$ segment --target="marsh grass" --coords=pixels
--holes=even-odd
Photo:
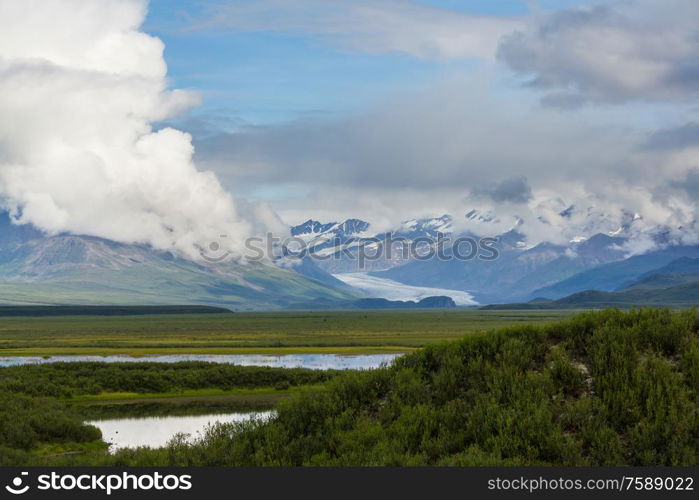
[[[250,313],[191,315],[108,316],[0,318],[0,356],[98,355],[197,354],[284,354],[307,353],[365,354],[410,351],[430,343],[457,339],[472,332],[531,322],[551,322],[570,315],[571,311],[523,311],[421,310],[417,311],[349,311]]]
[[[75,456],[41,457],[26,450],[30,442],[17,449],[4,447],[3,463],[166,466],[287,466],[310,465],[338,466],[495,465],[696,465],[699,461],[699,320],[696,310],[643,309],[624,312],[617,310],[586,312],[554,324],[512,326],[464,336],[461,340],[433,344],[396,360],[392,366],[370,371],[341,373],[326,380],[323,390],[299,393],[280,404],[273,420],[213,426],[193,445],[178,438],[162,449],[123,450],[113,455],[98,451]],[[65,430],[75,441],[84,431],[67,421]],[[56,402],[44,399],[35,408]]]

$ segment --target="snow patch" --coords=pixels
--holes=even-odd
[[[478,305],[471,294],[465,291],[437,288],[413,286],[404,284],[393,280],[371,276],[366,273],[343,273],[339,274],[333,274],[334,277],[355,288],[374,297],[383,298],[390,300],[417,301],[430,296],[446,296],[451,297],[458,306],[469,306]]]

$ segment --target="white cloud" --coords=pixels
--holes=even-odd
[[[217,7],[210,13],[209,19],[196,25],[195,29],[218,27],[233,30],[282,32],[315,37],[347,49],[373,53],[406,53],[419,58],[453,59],[460,58],[493,58],[501,36],[521,26],[518,20],[501,17],[473,15],[429,6],[408,0],[257,0],[226,3]]]
[[[563,220],[558,207],[545,205],[557,198],[610,215],[608,230],[614,230],[628,211],[644,214],[643,224],[689,227],[696,216],[696,191],[681,187],[693,179],[699,160],[691,126],[649,141],[635,121],[634,109],[614,121],[604,114],[567,113],[540,108],[528,93],[513,95],[496,88],[499,82],[470,75],[427,90],[389,97],[379,107],[330,123],[302,122],[219,135],[202,142],[202,163],[216,170],[233,190],[275,185],[280,192],[304,189],[302,197],[281,200],[277,206],[298,220],[331,214],[333,219],[349,216],[369,218],[381,229],[411,217],[451,213],[458,216],[475,207],[497,212],[504,230],[512,225],[512,211],[527,219],[527,232],[533,240],[561,241],[574,236],[585,219]],[[235,202],[213,173],[196,170],[190,136],[170,128],[154,131],[151,124],[173,116],[198,102],[196,94],[168,90],[162,42],[138,30],[147,10],[145,0],[0,0],[0,185],[0,198],[20,219],[52,232],[68,231],[196,253],[196,247],[226,233],[234,246],[246,235],[269,227],[284,231],[270,207]],[[690,97],[697,79],[686,78],[692,70],[696,2],[672,0],[672,13],[650,0],[632,0],[605,8],[546,15],[523,32],[521,52],[514,51],[512,39],[505,43],[503,57],[519,70],[535,72],[541,85],[567,92],[566,98],[574,100],[674,99]],[[227,4],[205,25],[244,30],[288,31],[326,38],[345,47],[375,53],[402,51],[421,58],[491,57],[501,35],[516,27],[513,20],[478,17],[427,7],[409,1],[265,0]],[[657,40],[639,39],[645,22]],[[644,6],[637,14],[628,5]]]
[[[82,233],[129,242],[139,242],[196,255],[197,248],[223,232],[237,237],[228,239],[235,247],[252,228],[240,215],[238,206],[212,173],[199,171],[192,161],[193,149],[190,135],[171,128],[154,131],[151,123],[169,118],[199,102],[195,93],[168,90],[162,41],[138,30],[146,14],[146,0],[0,0],[0,183],[0,200],[23,223],[32,223],[46,231]]]
[[[525,28],[505,37],[499,49],[499,58],[516,71],[532,76],[531,84],[551,91],[543,99],[549,104],[561,106],[578,105],[587,101],[668,100],[695,100],[699,94],[699,3],[695,0],[617,0],[596,6],[565,9],[532,17]]]
[[[375,108],[332,123],[301,122],[224,134],[200,145],[201,161],[217,171],[224,182],[231,177],[239,186],[284,185],[289,197],[280,196],[273,206],[291,223],[308,219],[337,220],[348,217],[366,218],[382,229],[397,225],[405,219],[449,213],[461,218],[471,208],[494,211],[501,223],[482,227],[481,234],[490,236],[512,227],[515,213],[525,219],[524,230],[533,242],[544,241],[565,242],[576,236],[590,236],[596,231],[612,232],[618,229],[629,213],[641,213],[644,219],[635,225],[640,229],[666,225],[690,232],[697,208],[685,189],[676,186],[699,161],[695,148],[680,151],[648,149],[649,133],[638,123],[640,110],[628,107],[617,115],[590,108],[571,113],[539,106],[534,95],[493,93],[491,81],[477,83],[457,79],[433,88],[395,96]],[[571,219],[557,214],[573,203],[580,209]],[[593,217],[588,217],[587,208],[593,208]],[[560,198],[558,205],[546,205]],[[548,223],[538,220],[544,215]]]

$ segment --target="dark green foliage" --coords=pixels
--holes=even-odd
[[[84,443],[101,439],[100,430],[82,423],[88,412],[70,407],[61,398],[106,392],[128,392],[147,393],[176,392],[181,390],[214,388],[223,389],[268,387],[287,388],[293,386],[323,383],[338,372],[302,369],[285,369],[262,367],[248,367],[199,362],[163,363],[55,363],[0,368],[0,465],[24,464],[32,458],[27,452],[47,444]],[[158,407],[150,411],[163,412],[163,405],[151,405]],[[203,402],[198,406],[205,408],[208,402]],[[246,407],[236,407],[238,412]],[[166,410],[174,409],[169,404]],[[99,412],[94,408],[93,415]]]
[[[657,276],[649,282],[640,283],[636,286],[617,291],[600,291],[596,289],[591,289],[580,291],[556,300],[542,298],[523,303],[499,304],[484,306],[481,310],[557,310],[614,307],[631,309],[638,306],[693,307],[699,304],[699,275]]]
[[[162,393],[188,389],[216,388],[221,389],[267,387],[286,388],[293,386],[322,383],[338,372],[304,369],[288,369],[264,367],[250,367],[200,362],[159,363],[155,362],[143,363],[126,362],[118,363],[83,362],[69,362],[19,366],[0,368],[0,389],[5,388],[10,391],[37,396],[65,397],[106,392]]]
[[[280,407],[278,418],[268,423],[215,428],[199,443],[175,454],[155,451],[166,463],[202,465],[490,465],[541,464],[574,465],[695,465],[699,460],[699,412],[697,404],[699,355],[696,311],[679,312],[648,309],[628,312],[614,310],[587,312],[554,326],[510,328],[468,337],[458,342],[432,346],[398,360],[392,368],[340,376],[329,382],[327,392],[290,401]],[[156,455],[132,454],[127,460],[137,464]]]
[[[514,327],[469,336],[456,342],[433,345],[397,360],[392,367],[366,372],[345,373],[328,380],[325,391],[301,395],[280,405],[277,418],[267,422],[214,426],[200,441],[191,446],[178,439],[160,450],[125,450],[113,456],[102,454],[64,458],[58,464],[255,466],[260,465],[460,465],[696,465],[699,461],[699,322],[696,311],[643,310],[626,311],[610,310],[583,313],[556,325]]]
[[[42,443],[54,442],[71,442],[76,443],[93,441],[101,438],[101,432],[95,427],[82,425],[82,421],[66,406],[55,400],[44,398],[37,398],[0,391],[0,448],[6,449],[28,450],[37,446]],[[0,463],[4,463],[1,459],[7,451],[0,451]]]

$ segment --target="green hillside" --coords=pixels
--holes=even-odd
[[[695,310],[677,311],[649,309],[626,312],[615,310],[582,313],[568,320],[550,325],[513,327],[471,335],[458,341],[430,346],[399,359],[392,367],[372,371],[345,373],[327,382],[325,390],[302,395],[280,405],[277,417],[267,422],[215,426],[193,446],[178,440],[158,450],[126,450],[110,456],[104,452],[54,459],[51,464],[258,466],[328,465],[397,466],[443,465],[691,465],[699,464],[699,318]]]
[[[482,465],[489,464],[632,465],[696,465],[699,460],[699,319],[695,311],[676,313],[665,310],[623,312],[610,310],[596,313],[585,313],[567,321],[547,327],[520,327],[491,332],[423,350],[400,360],[393,368],[370,373],[348,375],[332,381],[326,394],[296,401],[280,409],[279,418],[269,424],[245,429],[238,437],[220,428],[201,443],[184,462],[213,465],[233,464],[242,465]]]
[[[634,286],[620,292],[607,292],[592,290],[576,293],[562,299],[554,300],[538,299],[527,303],[499,304],[484,306],[481,310],[497,310],[570,309],[598,309],[609,307],[628,308],[646,306],[691,307],[699,305],[699,280],[688,280],[684,277],[679,277],[668,279],[668,275],[654,275],[645,282],[648,286]],[[666,288],[661,287],[663,284],[680,283]],[[649,286],[653,284],[657,286]]]
[[[192,314],[196,315],[211,314],[228,314],[232,312],[225,308],[209,306],[189,305],[147,306],[77,306],[0,306],[0,317],[19,317],[26,318],[68,316],[137,316],[160,315],[187,315]]]
[[[553,300],[559,299],[580,292],[588,290],[613,291],[622,288],[651,273],[658,273],[660,269],[677,261],[681,264],[683,257],[690,261],[699,257],[699,246],[675,246],[641,255],[636,255],[626,259],[602,265],[575,275],[548,287],[541,288],[531,293],[529,297],[541,297]]]
[[[680,258],[667,265],[649,272],[641,276],[635,281],[619,289],[622,290],[657,289],[662,289],[680,285],[688,284],[699,281],[699,259],[684,258]]]
[[[687,285],[695,282],[699,282],[699,275],[676,273],[669,273],[667,274],[653,274],[634,283],[622,289],[621,291],[642,290],[660,290],[682,285]]]
[[[197,304],[226,307],[232,309],[271,309],[309,307],[356,299],[356,294],[299,274],[293,270],[255,262],[243,264],[232,261],[216,264],[196,262],[138,245],[130,245],[84,236],[61,235],[50,237],[37,237],[12,246],[4,260],[0,260],[0,305],[152,305]]]

